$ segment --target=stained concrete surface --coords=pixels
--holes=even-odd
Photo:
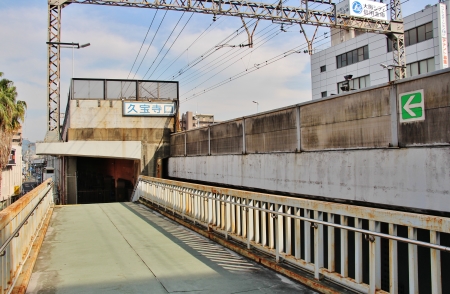
[[[180,292],[193,293],[316,293],[308,288],[244,258],[158,214],[141,205],[129,203],[107,203],[56,207],[26,293],[175,293]]]

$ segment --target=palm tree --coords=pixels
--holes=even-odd
[[[27,107],[26,102],[18,100],[16,102],[17,94],[16,88],[11,80],[1,79],[0,82],[0,171],[2,171],[8,162],[9,156],[11,151],[12,135],[20,128],[21,124],[24,120],[26,108]],[[1,195],[1,172],[0,174],[0,197]],[[0,72],[0,78],[4,75]]]

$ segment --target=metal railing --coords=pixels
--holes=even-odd
[[[450,233],[450,218],[441,217],[357,206],[222,188],[141,176],[132,198],[134,202],[142,198],[179,217],[191,220],[223,235],[226,239],[230,238],[247,244],[248,249],[252,247],[272,255],[279,261],[290,263],[312,273],[316,279],[324,278],[359,292],[366,293],[384,292],[399,293],[407,288],[409,293],[425,292],[430,293],[442,293],[442,271],[448,273],[449,269],[441,261],[441,253],[449,255],[450,248],[440,244],[440,237]],[[421,285],[423,269],[419,280],[419,261],[428,263],[429,272],[424,275],[432,278],[428,290],[425,282]],[[418,253],[419,246],[428,250]],[[424,231],[429,240],[422,240]]]
[[[49,179],[30,192],[25,195],[13,204],[0,212],[0,239],[1,243],[0,252],[1,272],[1,286],[0,293],[10,293],[32,248],[34,242],[43,223],[53,204],[53,182]]]

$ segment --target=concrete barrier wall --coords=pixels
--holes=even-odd
[[[334,149],[355,148],[367,147],[372,148],[388,147],[392,139],[390,126],[391,122],[390,103],[390,88],[386,86],[374,90],[361,92],[302,106],[300,106],[301,150],[306,151]]]
[[[214,156],[190,157],[169,157],[169,176],[176,178],[220,184],[282,192],[335,201],[386,207],[396,207],[401,210],[424,211],[429,210],[450,213],[450,153],[448,147],[423,147],[419,148],[383,149],[290,153],[278,153]]]
[[[450,74],[445,74],[429,76],[423,78],[406,81],[397,85],[397,93],[402,93],[411,92],[420,89],[424,89],[425,103],[425,121],[410,123],[398,123],[399,135],[399,146],[404,147],[421,145],[450,144]]]
[[[184,156],[185,154],[185,133],[175,133],[177,134],[173,134],[170,138],[170,154],[173,156]]]
[[[391,148],[417,146],[444,145],[450,146],[450,91],[449,86],[450,68],[429,74],[351,92],[346,94],[308,102],[255,115],[217,124],[209,127],[211,155],[264,153],[273,152],[299,152],[369,148]],[[418,90],[424,90],[425,120],[410,122],[401,122],[399,94]],[[186,154],[179,152],[171,153],[171,156],[194,156],[204,154],[208,145],[205,141],[208,127],[199,132],[204,135],[191,135]]]
[[[206,127],[206,129],[198,129],[186,132],[186,152],[191,155],[208,155],[209,153],[209,131]]]
[[[210,126],[210,151],[212,155],[229,154],[241,154],[243,149],[243,132],[244,128],[242,119],[232,121]]]
[[[248,118],[245,118],[245,136],[246,144],[245,153],[256,153],[277,152],[281,151],[288,152],[295,152],[297,147],[297,117],[296,108],[291,108],[285,110],[272,112],[261,115]]]

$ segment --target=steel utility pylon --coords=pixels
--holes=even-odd
[[[391,33],[387,35],[393,41],[393,50],[394,72],[394,80],[402,79],[406,77],[406,59],[404,39],[404,30],[402,14],[401,7],[401,0],[390,0],[390,7],[391,29]]]
[[[390,6],[391,22],[381,20],[358,17],[336,13],[336,4],[330,0],[302,0],[302,7],[283,6],[282,0],[275,4],[252,2],[241,0],[129,0],[48,0],[49,23],[48,21],[48,42],[56,43],[60,42],[61,30],[61,9],[72,3],[111,6],[160,9],[165,10],[186,11],[206,14],[231,16],[245,18],[262,19],[282,23],[293,23],[335,28],[348,29],[352,28],[372,32],[386,34],[394,43],[393,49],[396,80],[405,77],[405,54],[402,17],[400,0],[390,0]],[[59,45],[49,43],[48,48],[48,126],[46,141],[60,140],[59,122],[60,96],[60,52]],[[331,9],[323,10],[309,9],[309,2],[330,5]],[[309,50],[310,55],[313,50]]]

